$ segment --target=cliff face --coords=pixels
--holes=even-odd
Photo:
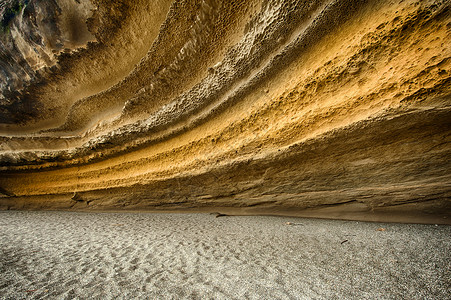
[[[4,2],[2,9],[4,28],[1,36],[0,109],[0,141],[0,208],[7,209],[222,209],[251,213],[278,213],[373,220],[414,221],[449,223],[451,190],[450,103],[450,47],[451,19],[449,1],[293,1],[271,0],[221,1],[217,0],[185,1],[30,0],[26,2]]]

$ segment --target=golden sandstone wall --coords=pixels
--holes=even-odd
[[[450,44],[451,22],[449,1],[360,1],[356,0],[320,1],[257,0],[235,1],[206,0],[158,1],[140,0],[128,1],[90,0],[10,1],[2,3],[3,16],[0,49],[0,209],[154,210],[192,209],[244,213],[286,214],[351,219],[451,223],[450,75]]]

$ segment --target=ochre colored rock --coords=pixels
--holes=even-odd
[[[151,1],[63,0],[41,1],[8,0],[0,4],[2,30],[0,36],[0,209],[149,210],[185,210],[217,212],[231,214],[278,214],[348,219],[437,223],[451,223],[451,117],[450,50],[451,18],[449,1],[359,1],[217,0]]]

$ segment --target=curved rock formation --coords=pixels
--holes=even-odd
[[[0,93],[0,207],[4,209],[218,209],[247,213],[291,214],[372,220],[417,221],[449,223],[451,190],[450,103],[450,44],[451,22],[449,1],[331,0],[300,1],[268,0],[226,1],[214,0],[152,1],[62,0],[42,1],[7,0],[0,7],[2,13]]]

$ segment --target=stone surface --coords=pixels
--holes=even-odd
[[[238,213],[286,214],[372,220],[449,223],[451,207],[450,86],[450,42],[451,20],[448,1],[283,1],[279,0],[223,1],[126,1],[87,0],[11,1],[1,3],[2,25],[0,52],[0,209],[71,209],[84,210],[163,209],[228,210]]]

